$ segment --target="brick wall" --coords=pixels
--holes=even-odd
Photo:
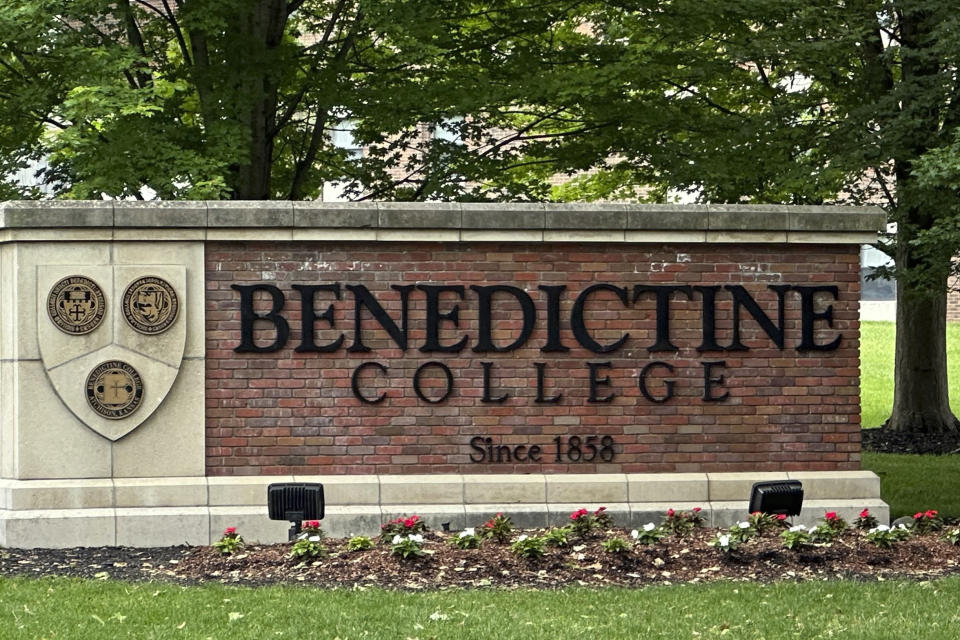
[[[540,472],[654,472],[796,470],[846,470],[859,468],[858,323],[858,250],[856,246],[768,245],[659,245],[436,243],[333,243],[209,242],[206,247],[207,475]],[[842,336],[837,350],[799,352],[802,304],[796,290],[785,294],[785,349],[779,350],[750,314],[741,307],[740,338],[749,351],[700,351],[704,299],[676,294],[670,300],[670,338],[678,351],[649,353],[656,336],[656,303],[650,294],[632,303],[633,286],[672,283],[697,286],[742,285],[776,323],[777,295],[768,285],[837,285],[840,297],[816,296],[816,312],[833,306],[833,328],[815,322],[818,344]],[[424,353],[426,293],[415,289],[409,295],[408,345],[405,353],[364,309],[361,338],[371,352],[354,352],[354,296],[345,286],[364,284],[399,324],[401,295],[390,285],[426,284],[466,285],[462,301],[451,292],[440,295],[440,314],[459,306],[459,327],[442,320],[438,326],[439,344],[449,345],[468,335],[467,347],[457,353]],[[509,284],[525,290],[534,302],[538,321],[525,345],[510,352],[476,353],[479,298],[469,285]],[[275,284],[287,299],[281,313],[290,323],[290,337],[283,349],[269,353],[240,353],[240,294],[231,285]],[[330,353],[295,352],[301,341],[300,294],[290,286],[340,283],[340,301],[329,292],[317,292],[314,308],[318,316],[333,304],[333,329],[325,319],[315,323],[314,344],[325,345],[344,335],[343,345]],[[629,333],[623,345],[609,353],[594,353],[579,345],[569,325],[576,296],[595,282],[628,288],[627,306],[611,291],[596,291],[584,306],[584,327],[598,343],[608,344]],[[454,381],[449,398],[432,404],[416,396],[412,381],[418,367],[432,361],[448,366]],[[493,341],[503,347],[518,337],[523,323],[519,305],[510,295],[493,296]],[[570,351],[545,353],[547,296],[537,285],[567,285],[561,300],[561,341]],[[733,295],[724,289],[716,294],[717,343],[731,343]],[[420,382],[426,400],[438,400],[446,383],[440,366],[427,366]],[[660,364],[649,371],[647,392],[656,399],[666,394],[665,379],[673,380],[674,397],[660,404],[643,397],[637,380],[641,370],[653,360],[670,364],[673,374]],[[481,454],[469,444],[474,437],[487,456],[486,444],[511,447],[510,463],[470,462]],[[358,377],[358,390],[368,398],[387,393],[381,404],[367,404],[355,398],[350,379],[359,364],[378,361],[387,371],[368,365]],[[489,362],[491,396],[510,395],[503,403],[483,402],[483,362]],[[256,344],[266,346],[276,338],[270,322],[257,321]],[[558,402],[537,403],[537,363],[543,363],[544,399],[562,393]],[[268,295],[256,294],[257,313],[270,311]],[[709,384],[708,394],[726,399],[704,402],[705,377],[725,380]],[[614,442],[588,463],[590,436],[595,447]],[[594,363],[595,395],[600,402],[590,402],[590,363]],[[570,446],[571,436],[580,438],[580,461]],[[540,446],[540,461],[528,461],[533,445]],[[561,462],[556,462],[556,438],[561,438]]]
[[[947,321],[960,322],[960,278],[954,277],[949,281],[950,290],[947,297]]]

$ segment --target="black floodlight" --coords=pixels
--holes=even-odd
[[[268,486],[267,491],[269,519],[274,520],[285,520],[294,524],[289,531],[289,539],[293,540],[301,531],[301,523],[305,520],[321,520],[324,516],[324,498],[323,485],[319,483],[273,483]]]
[[[783,514],[793,516],[799,515],[802,507],[803,497],[802,482],[795,480],[783,481],[759,482],[754,484],[752,488],[749,507],[749,513],[761,512],[767,514]]]

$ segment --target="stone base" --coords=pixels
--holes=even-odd
[[[478,525],[501,510],[519,527],[529,528],[565,524],[575,509],[606,506],[618,525],[633,529],[651,521],[658,523],[667,509],[685,510],[700,506],[709,526],[727,526],[746,517],[751,486],[758,481],[796,479],[803,483],[805,498],[801,515],[792,521],[812,525],[830,509],[850,521],[865,507],[881,522],[889,520],[889,508],[880,498],[880,479],[870,471],[847,472],[529,475],[331,476],[269,476],[186,478],[143,478],[108,480],[0,480],[0,546],[24,548],[121,545],[132,546],[204,545],[218,539],[225,528],[233,525],[248,542],[285,542],[289,523],[268,520],[266,505],[266,486],[275,482],[322,482],[325,490],[326,510],[323,526],[330,536],[377,535],[381,523],[401,515],[420,514],[430,528],[439,529],[447,522],[452,530]]]

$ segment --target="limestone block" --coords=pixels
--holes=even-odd
[[[543,230],[528,230],[524,229],[516,230],[472,230],[466,229],[460,232],[460,239],[465,242],[541,242],[543,239]]]
[[[324,241],[330,242],[335,241],[375,241],[377,238],[377,230],[374,228],[331,228],[323,227],[321,228],[294,228],[292,240],[295,242],[301,242]]]
[[[130,433],[112,445],[113,477],[203,476],[205,472],[204,389],[205,368],[203,360],[184,360],[167,396],[152,415]],[[145,394],[151,380],[141,373],[144,378]]]
[[[543,242],[576,242],[580,243],[587,242],[601,242],[620,243],[625,241],[625,232],[621,230],[580,230],[576,231],[556,230],[552,230],[548,228],[543,233]]]
[[[4,360],[0,362],[0,477],[7,478],[15,477],[17,418],[19,414],[19,404],[20,396],[18,388],[18,363]]]
[[[267,496],[267,489],[270,484],[284,482],[294,482],[293,476],[220,476],[208,478],[209,506],[259,506],[266,514]]]
[[[696,508],[701,508],[701,515],[705,521],[705,526],[709,526],[710,520],[710,503],[699,502],[635,502],[630,504],[629,529],[639,528],[651,522],[658,526],[665,520],[668,510],[673,509],[678,512],[691,511]]]
[[[218,540],[222,537],[225,528],[236,527],[238,533],[248,543],[273,544],[287,542],[290,522],[270,520],[268,514],[266,506],[256,507],[223,506],[209,508],[209,521],[208,544]]]
[[[708,479],[706,473],[666,473],[662,474],[627,474],[629,500],[631,503],[654,502],[695,502],[699,501],[704,503],[708,502]]]
[[[759,209],[738,207],[722,207],[718,206],[710,208],[709,215],[709,229],[715,231],[721,230],[728,231],[741,231],[786,230],[788,219],[787,209],[773,206],[766,206]]]
[[[105,201],[41,200],[43,201],[16,201],[4,202],[0,208],[0,227],[12,228],[75,227],[109,227],[113,225],[113,201]]]
[[[627,209],[626,229],[653,230],[683,230],[688,231],[708,229],[708,207],[700,205],[684,206],[638,205]]]
[[[116,338],[116,327],[110,319],[117,304],[113,289],[113,269],[108,265],[36,265],[36,293],[34,297],[34,313],[30,316],[36,319],[36,326],[22,327],[24,337],[39,346],[39,356],[47,369],[52,369],[86,354],[109,346]],[[47,305],[51,290],[63,279],[72,276],[82,276],[91,280],[97,285],[102,293],[104,314],[100,324],[91,332],[79,335],[70,334],[62,332],[50,317]],[[37,352],[35,348],[20,350],[21,356],[32,351]]]
[[[141,265],[145,264],[166,265],[181,265],[185,270],[185,279],[182,289],[180,285],[175,286],[180,301],[183,317],[176,322],[185,321],[186,339],[184,350],[184,358],[205,357],[205,329],[204,322],[205,300],[205,269],[203,244],[194,242],[161,242],[154,244],[147,250],[143,243],[125,243],[117,242],[114,246],[114,262],[119,265]],[[120,283],[117,295],[122,296],[125,283]]]
[[[546,478],[541,474],[531,474],[527,475],[515,474],[480,475],[481,474],[463,476],[465,504],[491,504],[508,505],[546,502]]]
[[[787,472],[730,472],[726,473],[708,473],[709,501],[722,501],[741,500],[749,502],[752,487],[754,483],[759,482],[785,480],[789,479]]]
[[[787,242],[799,244],[873,244],[877,242],[878,235],[875,231],[859,232],[815,232],[789,231],[787,235]]]
[[[789,472],[788,477],[792,480],[799,480],[803,484],[804,501],[842,498],[847,499],[865,498],[880,499],[881,480],[873,471],[865,471],[813,472]]]
[[[12,477],[20,479],[56,478],[110,478],[110,443],[80,422],[54,394],[41,363],[37,360],[13,363],[19,389],[19,397],[13,418],[16,453]]]
[[[759,243],[763,244],[776,243],[787,243],[787,231],[715,231],[711,230],[707,232],[707,242],[721,244],[725,243],[729,244],[736,243],[740,244],[751,243]]]
[[[422,229],[416,228],[385,229],[381,228],[376,232],[376,240],[384,242],[404,242],[411,241],[434,242],[456,242],[460,240],[460,231],[456,229],[430,229],[426,228]]]
[[[623,502],[602,503],[548,503],[547,526],[564,526],[572,523],[571,515],[584,507],[592,514],[601,507],[605,507],[605,511],[613,518],[615,526],[626,526],[632,521],[630,504]]]
[[[867,508],[880,524],[889,524],[890,518],[889,506],[878,498],[839,499],[835,498],[820,500],[804,500],[800,515],[791,519],[792,523],[808,526],[814,526],[823,521],[826,512],[833,511],[850,524],[857,518],[862,510]]]
[[[492,504],[469,504],[465,505],[466,526],[479,528],[497,513],[501,512],[508,517],[515,528],[526,529],[542,528],[548,526],[548,507],[546,503],[536,504],[512,504],[505,508],[497,503]]]
[[[625,233],[625,241],[633,243],[645,243],[649,244],[658,243],[706,243],[707,231],[703,230],[696,231],[676,230],[670,231],[650,230],[636,231],[628,229]]]
[[[381,524],[385,521],[378,505],[362,505],[360,506],[332,506],[327,509],[322,524],[323,529],[331,536],[344,538],[362,535],[373,537],[379,535]]]
[[[261,228],[215,228],[207,228],[206,237],[207,241],[276,241],[285,242],[293,240],[293,230],[290,228],[271,228],[267,227]]]
[[[40,480],[20,481],[14,480],[0,481],[0,491],[6,495],[6,509],[20,510],[58,509],[63,510],[109,508],[114,506],[113,486],[111,481],[106,479],[60,479],[58,480]]]
[[[467,203],[462,205],[462,229],[467,230],[521,230],[525,229],[542,230],[545,224],[545,209],[543,204],[535,203],[507,203],[494,205],[475,203]]]
[[[748,508],[750,500],[714,501],[710,503],[710,518],[707,526],[728,528],[738,522],[746,520],[749,516]]]
[[[179,507],[205,507],[207,503],[207,479],[200,477],[140,477],[136,478],[117,478],[113,481],[115,506],[119,508]]]
[[[830,208],[816,207],[791,207],[788,211],[788,230],[817,232],[830,231],[869,231],[875,234],[885,229],[886,223],[886,213],[878,207],[843,207],[843,215],[838,215],[838,211]]]
[[[379,222],[379,211],[376,203],[293,202],[294,226],[304,228],[326,228],[333,229],[352,228],[361,229],[377,227]]]
[[[570,474],[568,475],[545,475],[547,503],[561,503],[578,504],[585,507],[587,503],[598,503],[597,507],[610,503],[624,503],[628,502],[627,485],[627,478],[625,474]]]
[[[64,510],[54,510],[0,511],[0,547],[23,548],[66,548],[80,546],[115,546],[117,542],[115,529],[116,523],[114,509],[92,509]]]
[[[292,202],[276,201],[209,201],[207,205],[207,227],[225,227],[229,228],[254,227],[291,227],[294,222],[294,211]]]
[[[627,206],[620,204],[576,203],[578,204],[550,204],[545,206],[545,230],[622,230],[626,228],[627,216]]]
[[[155,265],[122,265],[113,267],[114,288],[112,298],[113,302],[110,314],[113,320],[114,334],[114,343],[140,353],[174,368],[178,368],[184,353],[188,321],[198,305],[191,305],[187,297],[186,274],[184,265]],[[178,298],[178,311],[175,321],[163,332],[155,335],[146,335],[135,330],[124,316],[123,301],[128,288],[138,280],[147,277],[161,278],[171,285]]]
[[[362,505],[379,505],[380,499],[380,484],[378,478],[374,476],[344,475],[340,476],[294,476],[293,482],[304,483],[319,483],[323,485],[325,506]]]
[[[404,505],[410,505],[410,509],[416,509],[417,505],[430,504],[463,504],[463,479],[461,475],[444,475],[416,475],[380,476],[380,498],[381,504]]]
[[[435,202],[429,203],[407,202],[377,202],[380,229],[459,229],[461,225],[461,211],[459,203],[445,203]]]
[[[153,507],[151,508],[117,508],[116,513],[116,527],[117,545],[138,547],[188,545],[205,545],[209,539],[210,516],[206,507]]]
[[[463,504],[424,504],[418,505],[414,508],[408,508],[406,504],[394,505],[384,503],[381,507],[381,524],[400,517],[407,517],[413,515],[419,515],[429,529],[441,531],[443,523],[448,523],[451,531],[462,530],[466,525],[465,510]]]
[[[19,324],[18,319],[17,298],[17,272],[15,266],[16,246],[8,244],[0,244],[0,295],[7,303],[0,306],[0,325],[3,329],[0,333],[0,361],[6,361],[15,358]]]
[[[207,203],[202,201],[115,201],[114,206],[114,224],[118,227],[162,228],[207,227]],[[155,239],[152,233],[149,238]]]

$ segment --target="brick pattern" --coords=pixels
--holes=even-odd
[[[858,247],[763,245],[638,245],[566,244],[506,245],[486,243],[209,243],[206,247],[206,431],[208,475],[540,472],[556,473],[850,470],[859,468]],[[786,298],[786,348],[780,351],[745,310],[741,311],[741,339],[751,350],[699,352],[703,300],[672,297],[670,338],[680,350],[670,353],[648,353],[656,334],[655,301],[648,295],[626,306],[611,292],[597,292],[586,306],[585,324],[598,343],[612,342],[629,332],[625,344],[614,352],[595,354],[579,346],[570,329],[570,309],[581,290],[598,281],[631,288],[636,284],[743,285],[775,322],[776,297],[767,284],[837,285],[832,330],[817,322],[818,342],[842,335],[839,349],[827,352],[800,352],[800,296],[791,291]],[[410,296],[409,348],[403,353],[365,309],[361,337],[372,353],[348,353],[353,340],[354,299],[345,284],[364,284],[396,320],[400,317],[399,296],[391,284],[465,284],[464,300],[448,293],[441,296],[441,313],[459,305],[459,324],[440,322],[442,345],[469,335],[467,347],[458,353],[420,353],[425,334],[425,293],[416,289]],[[477,295],[468,288],[472,285],[511,284],[529,292],[539,316],[533,333],[521,349],[500,353],[473,353],[477,332]],[[275,353],[235,353],[240,337],[240,295],[230,284],[274,283],[287,297],[282,313],[290,322],[290,340]],[[332,353],[295,353],[300,340],[299,295],[290,285],[341,283],[341,300],[320,292],[314,305],[318,315],[334,304],[334,326],[317,321],[315,343],[325,344],[344,334],[344,345]],[[541,446],[541,462],[472,463],[469,442],[475,436],[490,437],[498,444]],[[412,381],[416,368],[429,361],[443,362],[454,374],[453,391],[446,400],[431,405],[415,396]],[[563,439],[593,436],[613,437],[614,461],[556,461],[555,437]],[[655,404],[641,396],[637,375],[653,359],[672,364],[675,398]],[[561,305],[563,353],[541,353],[546,337],[546,296],[537,285],[567,285]],[[497,295],[493,305],[495,344],[508,345],[521,332],[520,306],[507,295]],[[369,397],[385,391],[388,399],[374,406],[354,398],[350,378],[357,365],[371,360],[390,367],[385,374],[366,369],[359,384]],[[731,341],[731,295],[722,291],[717,297],[717,340],[723,345]],[[711,393],[730,392],[723,402],[704,402],[704,362],[725,361],[711,373],[725,378]],[[589,363],[610,363],[595,374],[610,381],[597,387],[597,395],[615,394],[610,402],[589,403]],[[436,400],[446,382],[437,367],[429,367],[422,379],[424,394]],[[502,404],[483,403],[483,362],[491,362],[491,394],[510,394]],[[537,403],[537,362],[545,363],[545,395],[563,394],[558,403]],[[648,391],[657,397],[665,392],[663,368],[651,372]],[[256,342],[269,345],[275,335],[269,323],[259,321]],[[257,297],[258,314],[270,308],[266,295]],[[828,303],[817,297],[817,312]]]
[[[954,276],[949,282],[950,289],[947,298],[947,321],[960,322],[960,278]]]

